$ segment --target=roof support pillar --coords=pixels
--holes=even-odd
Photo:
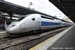
[[[12,21],[12,19],[13,13],[9,13],[10,19],[11,23]]]

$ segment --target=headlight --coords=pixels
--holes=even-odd
[[[12,25],[12,27],[16,26],[17,25]]]

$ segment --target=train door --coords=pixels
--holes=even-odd
[[[25,25],[26,31],[29,31],[37,29],[36,28],[36,21],[35,23],[36,19],[34,16],[35,15],[30,15],[26,17],[25,21]]]
[[[26,19],[26,25],[25,23],[26,27],[26,30],[29,31],[34,30],[38,30],[39,29],[39,25],[40,21],[39,22],[40,19],[38,15],[33,14],[33,15],[28,16]]]
[[[59,20],[60,24],[59,23],[60,27],[62,26],[62,22],[63,21]]]
[[[58,19],[54,19],[55,25],[55,27],[59,27],[59,25],[60,21]]]
[[[36,25],[36,29],[38,29],[36,30],[41,29],[41,16],[37,14],[35,15],[36,21],[35,19]]]

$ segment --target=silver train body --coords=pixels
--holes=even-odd
[[[16,34],[26,32],[40,30],[44,30],[53,28],[65,26],[72,25],[72,23],[63,22],[62,20],[57,19],[43,15],[37,14],[30,14],[28,15],[24,16],[26,17],[22,17],[17,20],[13,22],[6,28],[6,32],[10,34]]]

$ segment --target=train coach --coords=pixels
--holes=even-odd
[[[55,18],[51,16],[52,17],[48,16],[39,14],[29,14],[25,16],[20,18],[17,20],[13,22],[6,28],[6,32],[10,34],[16,34],[25,32],[34,31],[39,30],[37,31],[41,30],[52,29],[53,28],[66,26],[67,22],[65,22],[57,18]],[[68,23],[67,27],[69,25]]]

